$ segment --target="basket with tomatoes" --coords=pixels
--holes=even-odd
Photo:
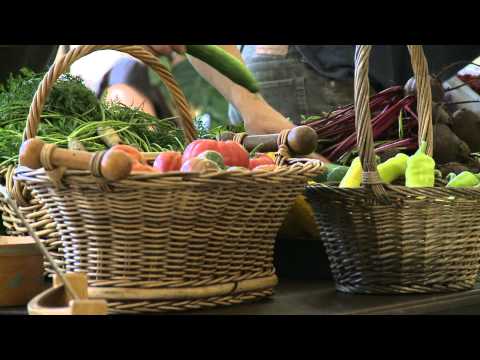
[[[310,179],[323,172],[322,164],[316,160],[288,163],[288,131],[279,137],[279,150],[274,158],[263,154],[250,155],[239,142],[198,139],[185,98],[168,71],[148,52],[135,46],[103,46],[81,46],[54,64],[40,86],[31,107],[26,132],[27,138],[35,138],[45,97],[55,81],[73,61],[96,50],[109,48],[126,52],[148,64],[161,76],[174,98],[179,114],[179,123],[188,144],[183,152],[168,151],[154,154],[141,152],[129,145],[116,145],[109,150],[109,154],[121,152],[129,156],[115,156],[120,161],[127,161],[126,178],[111,180],[101,171],[108,157],[105,153],[92,154],[75,153],[76,163],[87,164],[88,170],[66,166],[56,168],[50,158],[52,146],[44,146],[41,151],[42,169],[18,167],[15,176],[15,187],[25,186],[44,204],[59,230],[64,251],[64,267],[67,272],[85,272],[88,276],[89,298],[107,299],[110,313],[172,312],[236,304],[271,296],[277,280],[273,264],[275,237],[289,209]],[[56,159],[66,161],[59,154]],[[23,195],[20,190],[15,197]]]
[[[133,146],[121,144],[113,146],[111,150],[125,152],[130,158],[133,164],[132,169],[132,173],[165,173],[177,171],[186,172],[196,172],[219,171],[223,170],[232,171],[253,170],[257,169],[272,170],[276,168],[274,156],[268,154],[258,153],[251,157],[244,147],[238,143],[233,141],[220,141],[208,139],[200,139],[189,144],[183,153],[176,151],[167,151],[159,153],[155,158],[153,163],[149,163],[142,153]]]

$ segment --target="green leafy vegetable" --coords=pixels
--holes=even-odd
[[[185,145],[183,133],[177,126],[175,118],[159,119],[144,112],[118,103],[106,103],[104,99],[98,99],[93,92],[88,89],[80,78],[65,73],[54,85],[43,109],[37,136],[46,142],[53,143],[66,148],[72,140],[81,143],[87,151],[97,151],[107,148],[97,130],[101,127],[108,127],[116,132],[125,143],[135,146],[145,152],[158,152],[167,150],[182,151]],[[44,75],[24,69],[18,75],[10,77],[4,85],[0,87],[0,167],[16,164],[31,103],[35,93]],[[243,127],[221,126],[209,130],[203,127],[202,123],[197,119],[194,123],[198,130],[199,138],[215,138],[218,133],[228,130],[239,132],[244,131]]]

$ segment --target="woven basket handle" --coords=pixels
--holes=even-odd
[[[386,200],[386,192],[377,170],[374,148],[373,134],[369,101],[370,94],[368,73],[369,65],[369,57],[372,45],[357,45],[355,53],[355,77],[354,88],[355,122],[358,148],[363,170],[363,183],[366,187],[370,187],[377,198]],[[427,154],[432,155],[433,151],[432,99],[428,73],[428,65],[421,45],[407,45],[410,54],[413,70],[417,85],[417,108],[419,125],[418,128],[418,136],[419,142],[423,140],[427,142]]]
[[[184,133],[186,142],[189,143],[196,139],[197,135],[189,109],[188,102],[171,74],[152,53],[139,46],[119,45],[81,45],[62,56],[52,65],[40,83],[32,101],[23,137],[23,141],[27,140],[36,136],[41,119],[41,114],[47,98],[54,84],[57,80],[74,62],[87,55],[93,52],[101,50],[116,50],[128,54],[150,66],[161,78],[172,96],[177,109],[179,113],[179,124]]]

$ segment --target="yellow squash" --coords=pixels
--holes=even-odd
[[[352,162],[346,174],[342,180],[339,185],[340,188],[357,188],[361,186],[362,178],[362,165],[359,157],[356,157]]]
[[[300,194],[296,199],[285,220],[280,229],[279,233],[281,237],[294,239],[299,238],[318,239],[319,233],[315,219],[313,210],[306,200],[304,196]]]

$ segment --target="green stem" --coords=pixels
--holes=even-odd
[[[420,152],[424,154],[426,153],[427,143],[427,142],[423,140],[422,139],[421,144],[419,148],[419,152]]]

